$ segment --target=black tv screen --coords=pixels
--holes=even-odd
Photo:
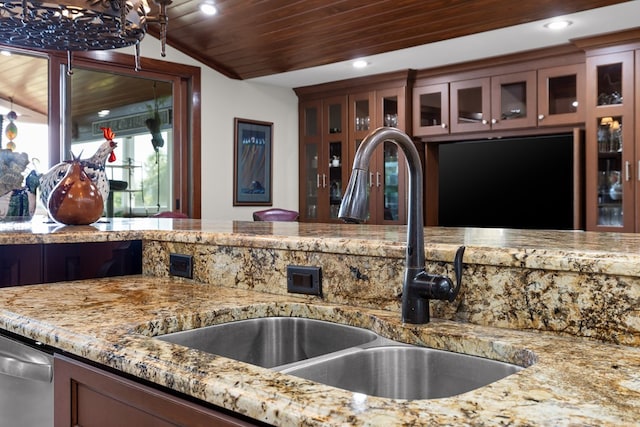
[[[530,229],[574,229],[574,138],[572,134],[524,137],[444,143],[439,144],[438,220],[441,226],[492,227]]]

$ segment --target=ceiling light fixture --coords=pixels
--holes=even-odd
[[[160,27],[161,53],[164,58],[166,47],[167,7],[173,0],[152,0],[160,8],[157,16],[148,16],[149,6],[147,0],[111,0],[107,1],[85,0],[9,0],[0,2],[0,44],[31,49],[38,49],[68,52],[69,72],[71,72],[71,51],[106,50],[135,45],[135,69],[140,70],[140,42],[145,35],[148,23],[157,23]]]
[[[568,26],[572,25],[572,21],[566,20],[556,20],[543,25],[547,28],[553,30],[560,30],[568,27]]]
[[[201,3],[199,7],[200,11],[206,15],[211,16],[215,15],[217,13],[217,9],[214,3],[209,1]]]
[[[370,65],[368,64],[370,63],[365,60],[361,59],[359,60],[355,60],[352,64],[352,65],[354,68],[359,69],[365,68]]]

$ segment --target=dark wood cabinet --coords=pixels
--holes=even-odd
[[[54,427],[102,427],[125,426],[147,427],[176,426],[210,426],[233,427],[259,425],[223,412],[194,403],[116,375],[95,367],[57,354],[54,360]]]
[[[306,102],[302,102],[300,106],[300,131],[301,135],[300,154],[300,221],[329,222],[338,220],[338,211],[349,175],[348,161],[349,157],[349,148],[347,138],[347,96],[335,96],[330,98]]]
[[[411,135],[411,91],[413,80],[413,70],[295,89],[299,97],[300,131],[300,220],[310,222],[339,222],[338,211],[351,171],[355,152],[365,136],[378,127],[385,126],[395,127]],[[402,154],[393,143],[387,142],[377,149],[370,165],[369,196],[369,223],[382,224],[406,224],[406,165]]]
[[[128,241],[36,244],[16,245],[0,245],[0,287],[65,281],[138,274],[142,273],[142,242],[139,240]]]
[[[526,60],[527,56],[516,56],[494,61],[485,61],[486,65],[470,64],[419,72],[413,92],[413,122],[414,136],[426,138],[450,135],[542,128],[542,127],[579,125],[584,122],[585,76],[584,54],[562,48],[562,54],[551,51],[546,54],[540,53],[533,59]],[[493,62],[504,63],[496,66]]]

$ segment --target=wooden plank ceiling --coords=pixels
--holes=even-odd
[[[525,1],[503,0],[239,0],[216,0],[218,14],[208,18],[198,11],[199,1],[185,0],[174,0],[168,8],[169,23],[168,44],[232,78],[246,79],[306,68],[415,46],[614,4],[622,2],[618,0],[547,0]]]
[[[192,57],[232,78],[245,79],[301,69],[405,48],[599,7],[620,3],[620,0],[548,0],[526,1],[500,0],[215,0],[219,13],[212,17],[206,17],[198,11],[199,0],[174,0],[169,7],[168,44]],[[47,62],[22,55],[15,55],[11,57],[0,56],[0,98],[6,100],[13,96],[16,103],[42,114],[47,114]],[[107,84],[85,83],[95,85],[91,91],[82,89],[80,81],[74,85],[74,93],[91,94],[94,99],[106,99],[110,94],[119,93],[123,102],[132,102],[121,94],[136,94],[136,79],[130,79],[132,86],[128,88],[119,80],[117,90]],[[149,25],[149,34],[157,36],[157,26]],[[103,88],[105,93],[96,93],[95,87]]]

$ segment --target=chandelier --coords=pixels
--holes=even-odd
[[[139,69],[140,57],[139,43],[145,35],[148,23],[156,23],[160,25],[161,55],[165,57],[167,17],[166,8],[173,0],[153,0],[159,7],[159,14],[155,16],[148,16],[150,10],[147,0],[64,0],[50,1],[22,0],[6,1],[0,0],[0,44],[24,48],[61,51],[67,51],[70,64],[72,51],[104,50],[120,48],[134,45],[136,49],[136,69]]]

